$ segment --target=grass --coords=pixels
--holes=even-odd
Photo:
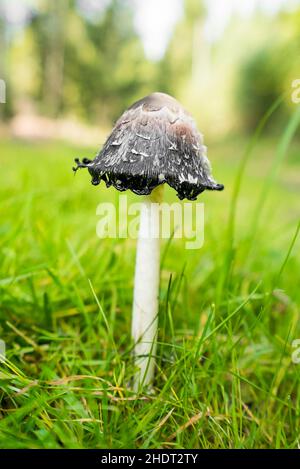
[[[299,315],[300,294],[299,285],[299,159],[300,143],[293,138],[299,119],[294,117],[280,136],[256,138],[247,150],[248,139],[240,137],[209,144],[216,179],[225,184],[226,189],[222,194],[206,193],[200,198],[205,204],[205,243],[200,251],[185,251],[183,242],[176,239],[162,243],[159,341],[156,378],[153,389],[134,395],[129,386],[134,370],[131,354],[130,325],[135,249],[133,241],[124,239],[98,239],[95,233],[97,204],[102,201],[118,201],[117,191],[91,187],[86,172],[79,172],[74,179],[71,169],[74,156],[88,156],[95,153],[59,143],[31,143],[4,141],[0,143],[1,176],[0,193],[0,338],[6,342],[7,358],[0,371],[0,448],[298,448],[300,432],[300,366],[291,362],[293,340],[300,338]],[[167,189],[167,200],[175,200],[174,192]]]

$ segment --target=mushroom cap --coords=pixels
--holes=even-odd
[[[73,170],[84,167],[88,168],[95,186],[103,179],[108,187],[112,185],[119,191],[130,190],[139,195],[147,195],[156,187],[161,184],[166,183],[177,191],[177,195],[181,199],[195,200],[199,194],[205,190],[222,190],[224,186],[215,182],[211,175],[211,167],[206,154],[206,148],[203,144],[203,137],[197,129],[195,122],[191,116],[180,104],[177,100],[166,94],[157,92],[147,96],[133,104],[118,120],[103,147],[93,161],[85,158],[81,162],[76,158],[77,167]]]

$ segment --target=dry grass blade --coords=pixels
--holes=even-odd
[[[178,434],[182,432],[191,426],[195,424],[204,417],[206,417],[210,416],[210,411],[207,407],[207,411],[203,412],[202,411],[197,414],[193,416],[186,422],[182,425],[174,432],[168,437],[166,441],[169,442],[176,438]]]

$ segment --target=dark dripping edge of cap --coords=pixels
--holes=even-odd
[[[91,181],[93,185],[99,185],[102,179],[108,188],[112,186],[119,191],[123,192],[124,191],[129,190],[138,195],[148,195],[159,185],[166,183],[176,191],[177,195],[180,200],[186,199],[191,201],[196,200],[199,194],[206,190],[211,190],[222,191],[225,185],[217,183],[212,179],[206,179],[198,183],[192,183],[188,181],[181,182],[176,176],[172,176],[164,175],[164,179],[159,179],[158,175],[141,175],[143,174],[131,175],[109,171],[102,171],[97,167],[93,166],[93,161],[83,157],[82,162],[76,157],[75,162],[77,166],[72,168],[74,172],[81,168],[87,168],[92,177]]]

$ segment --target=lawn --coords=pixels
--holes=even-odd
[[[87,172],[72,173],[73,158],[93,155],[97,149],[76,148],[62,143],[27,143],[6,140],[0,143],[0,244],[0,338],[6,342],[6,361],[0,364],[0,448],[298,448],[300,432],[300,366],[292,362],[293,340],[300,338],[299,311],[300,245],[298,236],[300,181],[300,142],[294,138],[295,125],[292,120],[280,136],[254,138],[232,136],[221,142],[207,142],[215,178],[226,186],[223,193],[204,193],[198,200],[205,203],[205,244],[200,250],[186,250],[181,240],[162,241],[159,341],[156,378],[153,389],[134,394],[129,385],[134,371],[131,352],[130,325],[135,251],[134,241],[125,239],[98,239],[95,230],[97,222],[96,208],[99,202],[111,200],[117,203],[119,194],[113,189],[92,186]],[[167,187],[166,200],[176,201],[175,193]]]

